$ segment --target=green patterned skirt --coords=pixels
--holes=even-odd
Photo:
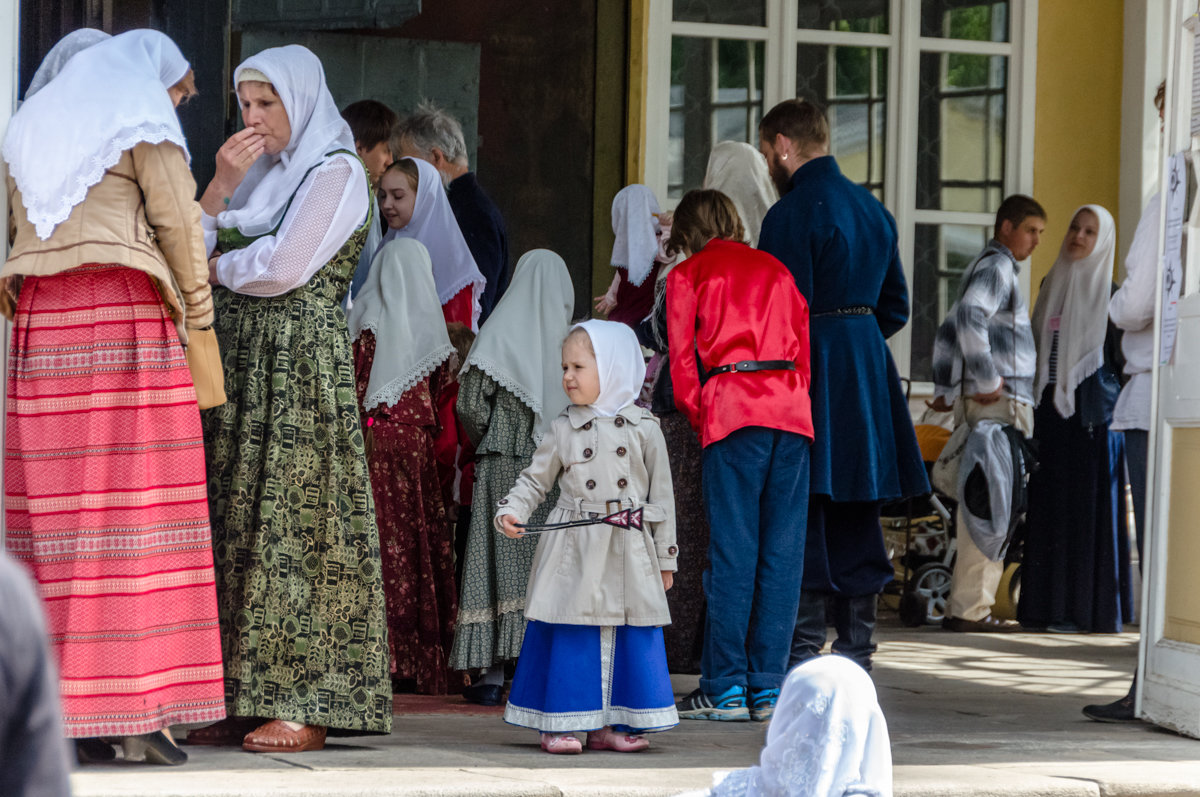
[[[392,705],[378,532],[359,422],[351,348],[345,317],[333,296],[332,286],[320,273],[309,285],[275,298],[252,297],[214,288],[216,327],[222,351],[228,403],[203,412],[209,494],[224,662],[227,711],[230,716],[273,718],[329,727],[333,732],[386,733],[391,729]]]

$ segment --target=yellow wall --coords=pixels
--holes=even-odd
[[[1123,28],[1123,4],[1121,0],[1042,0],[1038,13],[1033,194],[1049,214],[1046,235],[1033,257],[1031,308],[1040,282],[1053,263],[1075,207],[1096,202],[1110,211],[1117,222],[1119,185]]]

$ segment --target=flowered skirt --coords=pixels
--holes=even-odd
[[[545,732],[580,732],[612,726],[619,732],[634,733],[665,731],[678,724],[661,627],[564,625],[530,620],[527,627],[504,717],[508,723]]]
[[[58,664],[66,736],[76,738],[145,734],[178,723],[212,722],[225,716],[221,655],[200,419],[190,373],[175,328],[150,277],[140,271],[115,265],[86,265],[53,276],[24,278],[12,335],[8,375],[5,469],[7,548],[30,568],[38,583]]]

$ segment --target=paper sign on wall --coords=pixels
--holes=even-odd
[[[1187,190],[1186,161],[1183,153],[1177,153],[1170,158],[1167,179],[1165,245],[1163,257],[1163,287],[1160,356],[1160,365],[1170,364],[1175,342],[1178,322],[1178,304],[1183,276],[1182,259],[1182,238]]]

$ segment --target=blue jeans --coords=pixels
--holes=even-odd
[[[790,647],[799,600],[803,566],[809,483],[809,440],[799,434],[750,426],[706,447],[703,453],[703,490],[711,531],[708,566],[703,577],[707,606],[700,686],[705,693],[716,696],[737,685],[753,689],[780,688],[786,675]]]
[[[1139,569],[1141,566],[1146,520],[1145,513],[1147,484],[1148,454],[1148,430],[1128,429],[1124,431],[1127,474],[1132,496],[1136,528],[1136,539],[1139,556]]]

